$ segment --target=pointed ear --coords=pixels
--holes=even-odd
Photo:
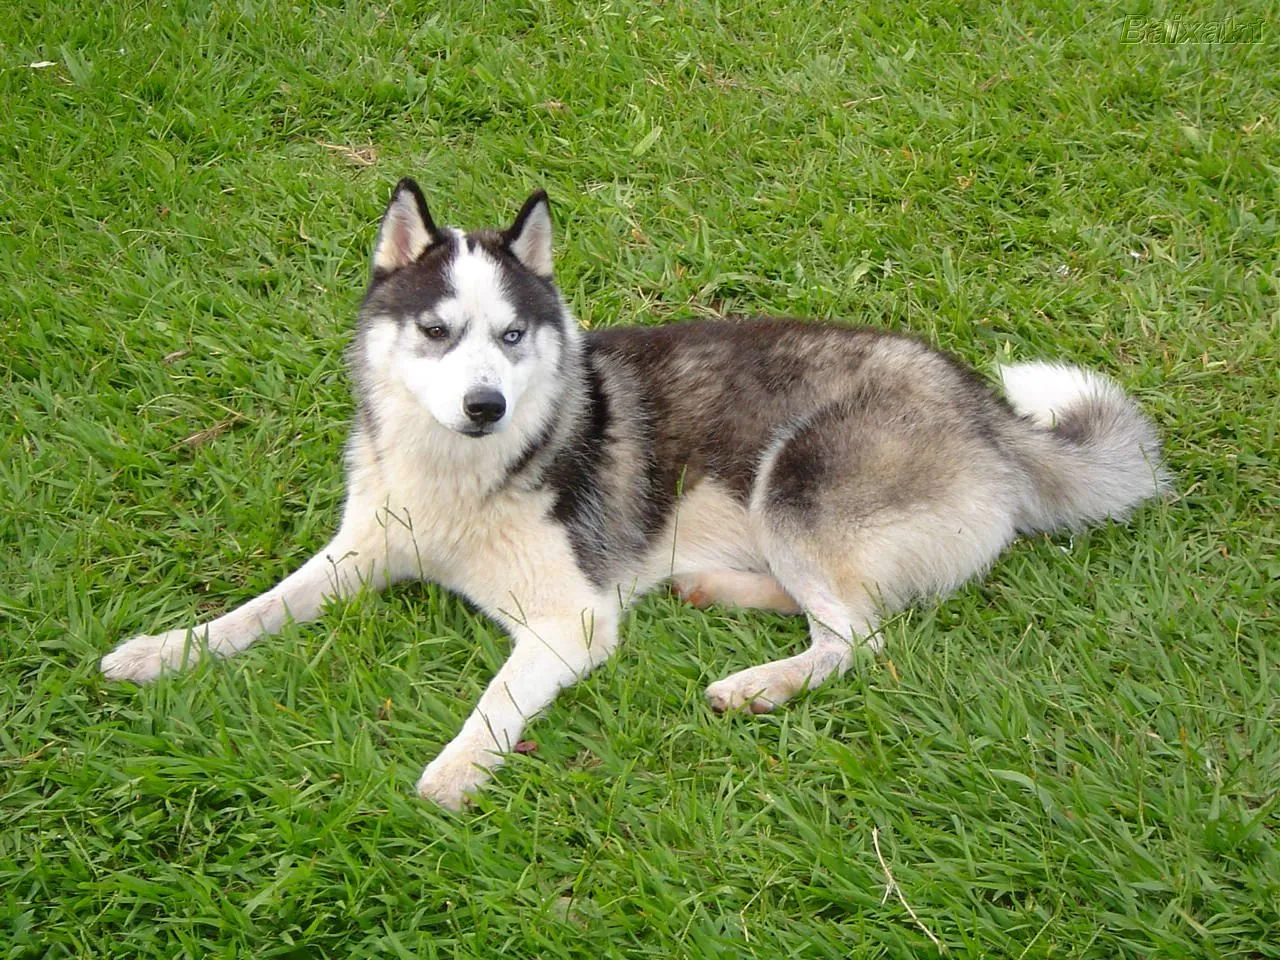
[[[528,198],[513,224],[502,235],[503,241],[515,257],[537,276],[550,278],[553,272],[552,251],[552,226],[547,195],[540,189]]]
[[[373,279],[379,279],[413,262],[431,245],[442,238],[432,220],[423,194],[414,180],[405,178],[398,183],[383,216],[375,246],[372,263]]]

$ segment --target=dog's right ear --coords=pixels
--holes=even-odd
[[[381,222],[372,260],[372,279],[378,280],[417,260],[426,249],[442,238],[432,220],[424,196],[415,181],[405,177],[396,186]]]

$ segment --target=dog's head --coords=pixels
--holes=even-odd
[[[436,228],[418,184],[406,178],[397,185],[382,219],[373,256],[371,284],[362,309],[364,327],[363,362],[381,382],[391,381],[405,388],[443,427],[473,438],[501,432],[517,419],[522,399],[537,376],[557,372],[569,339],[576,333],[552,278],[552,228],[547,197],[541,190],[529,197],[510,228],[467,233],[451,228]]]

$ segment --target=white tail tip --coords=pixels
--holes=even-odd
[[[1005,394],[1018,414],[1031,417],[1040,426],[1052,429],[1069,409],[1089,400],[1108,401],[1129,404],[1125,393],[1115,382],[1100,374],[1072,365],[1044,362],[1029,363],[998,367]]]

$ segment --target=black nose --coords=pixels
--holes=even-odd
[[[506,408],[505,399],[501,392],[488,388],[479,388],[468,392],[464,397],[463,405],[464,411],[469,419],[476,424],[490,424],[496,422],[504,415]]]

